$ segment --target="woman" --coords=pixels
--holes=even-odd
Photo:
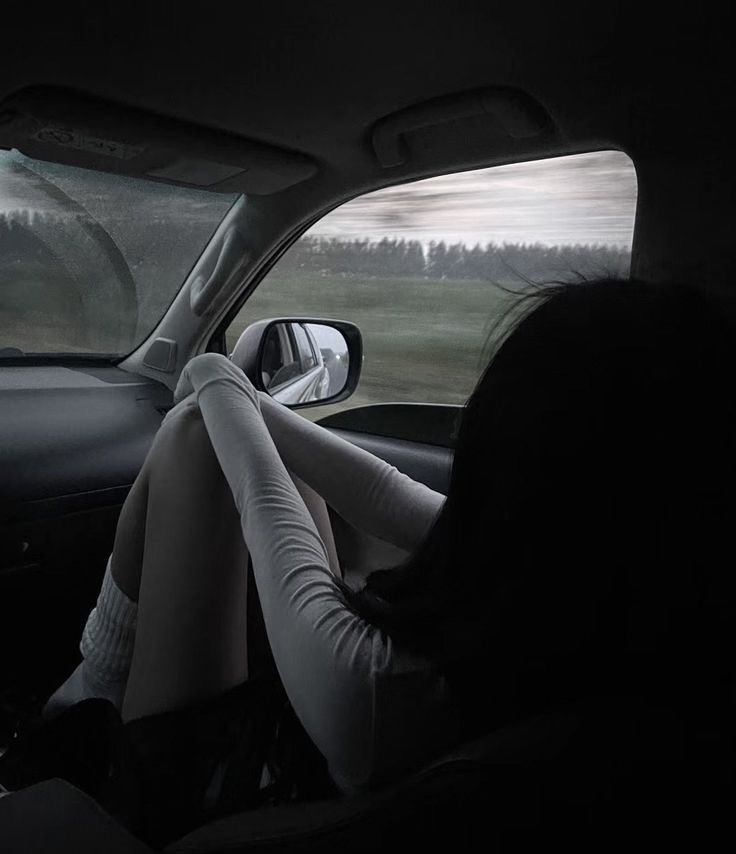
[[[722,706],[732,683],[733,584],[718,558],[733,510],[734,441],[733,342],[719,305],[699,288],[638,282],[601,281],[547,289],[501,345],[464,410],[447,499],[257,393],[238,369],[222,356],[206,353],[187,364],[176,390],[177,407],[166,418],[120,517],[111,563],[82,641],[85,662],[50,702],[52,708],[86,696],[107,696],[120,706],[127,722],[190,706],[224,694],[247,680],[245,607],[247,543],[271,649],[286,693],[302,725],[327,762],[331,778],[342,792],[359,791],[401,777],[453,743],[563,699],[594,694],[642,693],[675,701],[703,716]],[[336,558],[324,506],[314,493],[349,522],[410,552],[403,566],[373,574],[362,592],[351,591],[334,573]]]

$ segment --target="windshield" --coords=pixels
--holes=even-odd
[[[156,326],[237,196],[208,192],[33,160],[15,151],[0,151],[0,358],[44,354],[84,354],[125,355],[143,341]]]

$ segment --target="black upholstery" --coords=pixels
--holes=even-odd
[[[479,837],[498,844],[548,843],[553,837],[569,845],[647,837],[662,842],[665,827],[673,839],[700,833],[704,811],[709,813],[704,832],[714,833],[717,822],[731,811],[721,811],[714,795],[704,784],[685,722],[668,711],[647,707],[635,701],[612,701],[608,699],[567,706],[502,729],[447,756],[402,783],[380,793],[263,809],[222,819],[187,835],[166,849],[173,854],[214,854],[218,852],[366,852],[411,848],[451,849]]]
[[[168,854],[256,854],[260,852],[374,852],[386,850],[474,850],[478,840],[498,850],[539,850],[539,846],[562,842],[568,850],[604,850],[609,844],[662,847],[685,842],[703,850],[728,829],[734,800],[734,756],[731,741],[719,732],[696,732],[681,715],[631,699],[600,698],[558,707],[463,746],[398,784],[373,794],[258,809],[216,821],[191,833],[167,847]],[[115,852],[139,854],[152,850],[136,840],[85,795],[63,781],[47,781],[0,800],[0,848],[4,854],[44,852]]]
[[[39,783],[0,799],[0,850],[5,854],[152,854],[153,850],[132,835],[109,815],[91,798],[64,780],[54,779]]]

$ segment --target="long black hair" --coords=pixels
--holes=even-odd
[[[736,423],[734,341],[722,302],[700,287],[629,280],[599,280],[543,289],[534,306],[506,336],[464,408],[446,503],[424,542],[402,566],[372,573],[362,591],[344,590],[351,607],[398,643],[427,656],[470,704],[478,705],[478,685],[492,683],[523,706],[532,695],[541,703],[553,692],[594,690],[622,679],[672,688],[674,681],[731,679],[734,619],[732,558],[722,561],[734,515]]]

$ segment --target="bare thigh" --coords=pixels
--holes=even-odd
[[[122,713],[128,719],[183,707],[218,695],[247,679],[247,640],[246,599],[248,555],[232,495],[216,458],[199,411],[193,408],[183,411],[163,425],[122,510],[117,529],[111,567],[116,582],[127,595],[139,603],[135,648]],[[332,571],[341,573],[326,504],[316,492],[292,476],[325,544]]]
[[[134,652],[122,712],[125,719],[183,707],[220,694],[247,678],[246,616],[247,555],[234,502],[211,445],[198,409],[186,410],[162,426],[144,467],[139,499],[146,498],[144,519],[139,501],[132,505],[129,518],[120,520],[133,526],[131,540],[118,527],[118,538],[125,541],[122,561],[113,556],[113,573],[118,565],[132,567],[139,552],[138,620]],[[125,577],[133,585],[133,572]]]

